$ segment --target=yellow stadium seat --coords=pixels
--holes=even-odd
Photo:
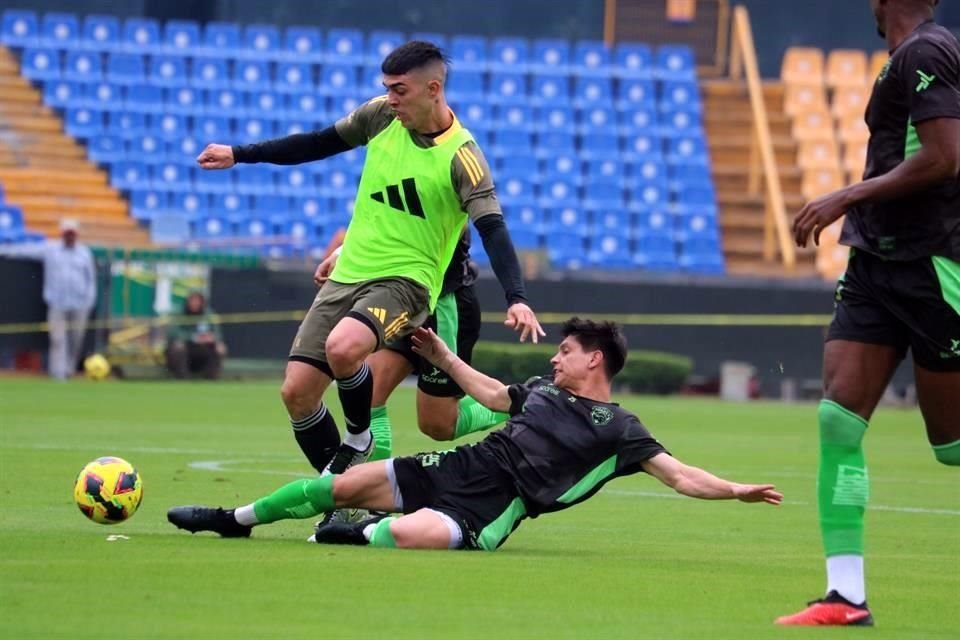
[[[824,54],[822,50],[815,48],[791,47],[786,52],[782,62],[781,79],[785,84],[822,85],[824,81]]]
[[[866,142],[850,142],[844,145],[842,167],[851,174],[851,182],[860,180],[865,167],[867,151],[867,146]]]
[[[795,116],[801,113],[811,111],[827,111],[827,107],[825,90],[822,85],[787,85],[784,97],[784,109],[786,114],[790,116]]]
[[[826,71],[826,83],[830,88],[847,87],[863,87],[866,83],[865,79],[867,75],[867,56],[862,50],[834,50],[827,56]]]
[[[836,280],[844,273],[849,259],[849,247],[838,244],[843,222],[843,216],[841,218],[825,229],[820,234],[815,263],[818,271],[825,279]]]
[[[845,186],[843,173],[838,169],[816,169],[804,171],[802,178],[801,191],[805,200],[809,201],[837,190]]]
[[[864,87],[844,87],[834,90],[831,108],[831,112],[838,118],[850,114],[855,114],[861,117],[864,115],[870,96],[870,87],[862,86]]]
[[[871,55],[867,80],[869,85],[875,83],[881,72],[889,60],[889,53],[885,50],[877,50]]]
[[[831,140],[816,140],[801,142],[799,146],[798,159],[798,165],[802,170],[825,169],[840,169],[838,150],[835,141]]]
[[[812,110],[799,113],[794,118],[792,128],[793,137],[798,141],[821,140],[833,140],[835,136],[833,128],[833,119],[827,111],[823,110]]]
[[[845,144],[852,143],[863,144],[869,140],[870,133],[863,116],[851,114],[838,119],[837,126],[838,138],[840,142]]]

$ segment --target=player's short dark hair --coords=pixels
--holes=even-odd
[[[413,70],[422,68],[432,64],[441,63],[446,66],[449,62],[448,56],[438,47],[433,43],[422,41],[410,41],[398,47],[389,54],[382,63],[381,68],[382,73],[386,75],[403,75]]]
[[[604,366],[607,376],[611,379],[621,371],[626,361],[627,353],[627,342],[620,326],[613,322],[606,321],[600,322],[572,317],[562,325],[561,332],[564,338],[572,336],[578,341],[585,350],[598,350],[602,352],[604,357]]]

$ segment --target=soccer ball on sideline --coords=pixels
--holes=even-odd
[[[130,463],[118,457],[101,457],[85,465],[77,478],[74,489],[74,497],[78,507],[89,519],[100,524],[117,524],[132,517],[140,505],[143,494],[142,477]]]
[[[95,381],[99,381],[108,377],[111,371],[111,366],[108,360],[102,354],[94,354],[87,357],[83,363],[84,372],[88,378]]]

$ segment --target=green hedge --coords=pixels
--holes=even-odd
[[[556,352],[556,346],[479,341],[474,348],[472,364],[474,368],[506,383],[521,382],[532,376],[548,374],[551,370],[549,361]],[[667,394],[679,391],[692,370],[692,361],[687,357],[668,353],[645,351],[630,351],[624,368],[615,379],[616,386],[635,393]]]

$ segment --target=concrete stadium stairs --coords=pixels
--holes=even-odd
[[[717,193],[722,241],[728,274],[779,277],[818,277],[815,268],[815,252],[811,249],[797,249],[797,264],[793,271],[786,271],[778,256],[773,263],[763,260],[764,194],[753,196],[748,194],[751,139],[753,135],[751,110],[746,83],[724,79],[702,80],[704,107],[704,124],[710,149],[714,182]],[[797,166],[797,146],[792,136],[790,121],[783,108],[784,87],[780,82],[764,82],[764,94],[788,217],[791,221],[805,201],[801,195],[801,172]]]
[[[138,247],[150,246],[149,236],[129,215],[128,202],[115,190],[109,186],[106,173],[88,160],[84,148],[64,132],[63,123],[57,114],[43,104],[40,92],[21,76],[16,58],[5,47],[0,47],[0,181],[5,193],[5,201],[22,209],[27,228],[54,238],[59,235],[58,222],[65,217],[77,218],[81,225],[80,235],[83,242],[90,245]]]

